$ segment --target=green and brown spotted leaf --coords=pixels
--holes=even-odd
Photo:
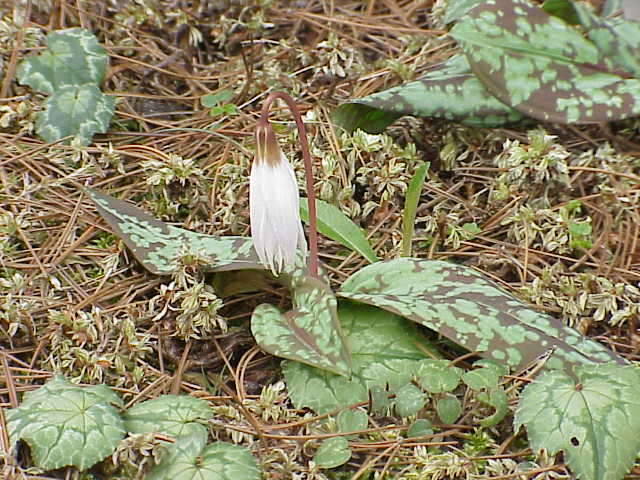
[[[335,296],[329,286],[320,280],[309,276],[302,276],[292,279],[293,297],[293,310],[283,314],[273,305],[265,304],[259,305],[252,314],[251,326],[252,332],[259,346],[266,351],[276,356],[300,362],[341,375],[351,375],[351,356],[343,336],[337,313],[337,302]]]
[[[410,322],[390,312],[359,303],[340,300],[338,310],[340,322],[350,348],[352,359],[352,374],[349,378],[293,361],[283,362],[283,372],[291,400],[297,408],[311,407],[316,413],[322,414],[369,399],[368,391],[372,390],[372,396],[377,394],[384,399],[381,403],[387,403],[389,392],[393,393],[411,381],[412,377],[418,377],[433,361],[426,356],[438,357],[438,353]]]
[[[585,363],[617,362],[624,365],[624,360],[603,346],[583,336],[554,318],[531,309],[498,287],[475,270],[459,265],[438,261],[403,258],[369,265],[351,276],[343,285],[338,295],[342,297],[376,306],[403,316],[434,330],[469,350],[478,352],[484,356],[515,368],[524,367],[550,351],[554,352],[546,365],[556,368]]]
[[[582,4],[576,3],[574,8],[581,24],[585,29],[587,36],[610,61],[614,63],[616,67],[632,74],[636,77],[640,76],[640,23],[622,18],[604,18],[596,16]]]
[[[622,367],[614,364],[577,366],[572,375],[559,371],[549,371],[542,374],[523,390],[514,420],[515,432],[525,424],[531,447],[535,452],[543,448],[552,455],[560,451],[564,451],[564,459],[576,477],[585,480],[619,480],[628,472],[637,456],[640,448],[640,373],[635,366]]]
[[[492,127],[515,122],[523,118],[522,114],[496,99],[472,73],[467,60],[463,55],[455,55],[444,63],[436,67],[418,80],[342,104],[332,113],[332,120],[339,126],[350,132],[359,128],[371,133],[379,133],[401,116],[408,115],[440,118],[480,127]]]
[[[461,45],[473,72],[488,91],[505,104],[514,108],[523,114],[540,120],[564,123],[598,123],[626,118],[640,114],[640,81],[618,67],[589,40],[585,39],[579,31],[558,18],[550,15],[526,0],[489,0],[472,8],[454,27],[450,33]]]
[[[181,258],[191,255],[198,258],[204,270],[213,271],[222,271],[242,269],[264,269],[255,252],[250,238],[234,236],[222,237],[202,234],[171,226],[157,219],[128,203],[90,189],[84,189],[96,206],[99,213],[131,250],[138,261],[150,272],[161,275],[169,275],[178,269]]]

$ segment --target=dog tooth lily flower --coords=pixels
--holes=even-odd
[[[258,122],[255,134],[256,144],[256,156],[253,162],[250,177],[250,211],[251,233],[255,249],[261,262],[276,275],[294,263],[299,249],[306,255],[306,244],[299,211],[299,193],[295,174],[278,143],[269,121],[265,119]]]

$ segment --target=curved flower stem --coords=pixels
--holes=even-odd
[[[312,161],[307,138],[306,129],[299,110],[295,102],[291,96],[284,92],[277,92],[270,93],[262,105],[260,123],[268,123],[269,110],[272,103],[277,99],[281,99],[286,103],[292,114],[296,124],[305,167],[306,189],[308,201],[309,231],[309,251],[310,253],[308,265],[310,275],[317,278],[318,276],[318,240],[316,210],[316,203],[315,198]]]

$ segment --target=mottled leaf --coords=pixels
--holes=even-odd
[[[460,417],[462,410],[462,406],[459,400],[454,394],[447,393],[437,400],[436,409],[438,416],[443,423],[448,424],[452,424]]]
[[[121,399],[106,385],[81,387],[70,383],[61,376],[57,376],[38,389],[25,394],[21,405],[17,408],[6,411],[9,436],[12,444],[22,439],[30,446],[34,462],[37,466],[46,470],[51,470],[71,465],[81,470],[87,469],[108,456],[114,451],[117,444],[124,436],[125,432],[122,420],[116,407],[122,405]]]
[[[449,361],[445,360],[424,360],[421,364],[416,374],[418,384],[424,389],[430,393],[440,393],[453,391],[459,384],[462,373],[462,370],[451,365]]]
[[[187,436],[200,431],[206,435],[207,429],[203,424],[214,414],[205,400],[185,395],[162,395],[162,396],[137,404],[127,410],[124,416],[125,427],[128,432],[137,434],[142,433],[158,432],[175,437]]]
[[[368,265],[351,276],[343,285],[338,294],[343,297],[377,306],[403,316],[430,328],[468,349],[513,367],[524,367],[553,349],[554,353],[546,364],[557,368],[574,364],[612,361],[625,363],[620,357],[596,342],[586,338],[552,317],[535,311],[502,290],[475,270],[448,262],[402,258]]]
[[[19,64],[17,71],[17,77],[20,83],[29,85],[33,89],[46,94],[52,94],[61,87],[67,85],[79,86],[87,83],[98,85],[104,80],[108,58],[105,50],[90,31],[80,28],[72,28],[50,32],[47,36],[46,43],[48,48],[38,55],[28,57]]]
[[[497,387],[499,380],[499,376],[497,370],[492,368],[480,368],[465,372],[462,376],[463,381],[470,389],[477,391],[493,389]]]
[[[345,246],[358,253],[372,263],[379,260],[361,229],[338,208],[317,198],[316,202],[317,228],[319,233]],[[300,199],[300,211],[302,219],[308,223],[308,200],[304,197]]]
[[[339,126],[350,132],[358,128],[370,133],[380,133],[390,124],[402,115],[442,118],[448,120],[457,121],[473,126],[492,127],[514,122],[522,119],[523,115],[496,99],[472,73],[467,60],[463,55],[456,55],[446,62],[435,67],[418,80],[361,98],[352,100],[339,106],[332,115],[332,120]]]
[[[464,16],[470,9],[478,4],[482,3],[485,0],[448,0],[444,17],[443,18],[443,23],[448,24],[458,20]]]
[[[193,232],[172,226],[154,218],[131,204],[90,189],[84,189],[96,206],[98,211],[114,231],[132,251],[136,259],[147,269],[154,274],[169,275],[178,269],[180,259],[190,255],[197,257],[202,264],[201,268],[210,271],[219,271],[243,269],[264,269],[255,252],[250,238],[233,236],[221,237]]]
[[[377,386],[384,390],[388,384],[393,390],[407,383],[425,358],[425,352],[433,349],[405,319],[379,309],[349,302],[341,302],[338,311],[339,317],[352,354],[352,377],[347,378],[295,362],[284,362],[283,371],[291,400],[297,408],[308,407],[321,414],[349,405],[368,400],[367,390]]]
[[[343,437],[332,437],[323,441],[317,451],[313,458],[314,463],[319,467],[325,469],[329,469],[337,467],[347,462],[351,456],[351,451],[347,439]]]
[[[145,476],[145,480],[239,480],[259,480],[261,475],[254,457],[243,447],[223,442],[209,444],[205,446],[206,438],[199,435],[192,435],[179,438],[176,443],[167,448],[168,453],[164,459]]]
[[[415,172],[407,188],[405,196],[405,201],[402,219],[402,256],[411,256],[412,248],[412,243],[414,232],[414,226],[417,208],[423,186],[427,173],[429,167],[429,163],[424,163],[416,168]]]
[[[75,135],[82,145],[88,145],[95,133],[103,133],[107,131],[114,111],[115,97],[104,95],[98,86],[94,84],[87,83],[82,85],[66,85],[58,87],[46,101],[44,111],[38,113],[36,119],[36,132],[45,142],[53,142],[70,135]]]
[[[366,429],[368,424],[368,416],[365,411],[358,409],[349,409],[341,411],[337,416],[336,423],[339,431],[343,433],[361,431]]]
[[[398,415],[402,417],[406,417],[414,415],[424,407],[428,397],[423,391],[411,383],[407,383],[396,392],[395,405],[395,410]]]
[[[524,114],[540,120],[567,123],[600,123],[629,117],[640,114],[640,80],[632,78],[616,69],[612,62],[576,29],[525,0],[488,0],[468,11],[449,33],[461,44],[473,72],[491,94],[504,103]]]
[[[351,374],[350,354],[343,337],[336,310],[337,304],[335,296],[327,284],[310,276],[302,276],[292,280],[293,296],[293,310],[283,315],[275,306],[267,304],[259,305],[252,314],[251,325],[252,332],[259,346],[264,350],[276,356],[297,361],[342,375]]]
[[[525,424],[531,446],[535,451],[545,448],[551,455],[563,450],[565,461],[576,476],[584,480],[618,480],[628,472],[640,450],[640,375],[637,367],[610,364],[577,366],[573,376],[561,371],[546,371],[523,390],[514,420],[515,431]]]
[[[626,20],[622,18],[609,19],[596,16],[584,5],[576,4],[575,8],[580,22],[585,28],[588,37],[598,48],[602,54],[618,68],[636,76],[640,76],[640,23],[636,21]]]

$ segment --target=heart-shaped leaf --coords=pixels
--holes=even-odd
[[[162,461],[145,476],[145,480],[238,480],[257,480],[261,477],[255,458],[243,447],[223,442],[205,445],[207,436],[191,435],[179,438],[176,443],[167,448],[168,453]]]
[[[264,269],[255,252],[250,238],[242,237],[220,237],[193,232],[168,225],[126,202],[90,189],[84,189],[96,206],[98,211],[115,232],[131,250],[138,261],[152,273],[168,275],[174,272],[178,267],[180,259],[193,254],[203,263],[202,269],[212,271],[221,271],[241,269]]]
[[[212,417],[213,413],[206,401],[186,395],[162,395],[162,396],[137,404],[127,410],[124,416],[126,430],[131,433],[141,433],[160,432],[174,437],[187,436],[198,430],[202,432],[206,438],[207,428],[202,424]]]
[[[380,133],[390,124],[402,115],[409,115],[440,118],[459,122],[473,126],[492,127],[514,122],[522,119],[523,115],[496,99],[471,71],[468,61],[463,55],[456,55],[434,68],[418,80],[342,104],[332,113],[332,120],[339,126],[350,132],[358,128],[370,133]]]
[[[540,120],[567,123],[596,123],[621,119],[640,114],[640,80],[632,78],[627,72],[622,72],[576,29],[525,0],[488,0],[472,8],[454,27],[450,33],[460,44],[468,59],[473,72],[492,95],[524,114]]]
[[[317,466],[324,469],[334,468],[344,464],[351,458],[351,451],[347,439],[343,437],[334,437],[324,440],[318,449],[313,459]]]
[[[554,350],[552,358],[547,361],[547,365],[558,367],[581,363],[613,361],[624,364],[623,359],[596,342],[586,338],[554,318],[531,309],[499,288],[475,270],[463,266],[440,261],[401,258],[369,265],[358,271],[345,282],[338,294],[343,297],[377,306],[406,317],[436,331],[471,351],[475,351],[513,367],[524,367],[549,351]]]
[[[337,301],[330,287],[318,279],[308,276],[303,276],[292,279],[293,297],[293,310],[283,315],[275,306],[264,304],[260,305],[253,311],[251,324],[252,332],[259,346],[273,355],[297,361],[342,375],[349,375],[351,371],[351,360],[349,351],[344,340],[337,314]]]
[[[117,408],[122,405],[121,399],[106,385],[82,387],[70,383],[63,377],[57,376],[38,389],[25,394],[22,404],[18,408],[6,411],[9,435],[12,444],[21,439],[29,444],[36,465],[46,470],[57,469],[71,464],[81,470],[87,469],[111,454],[120,440],[124,437],[125,430]]]
[[[95,133],[102,133],[106,132],[114,112],[115,98],[103,94],[99,87],[95,84],[88,83],[81,85],[66,85],[58,87],[45,103],[45,110],[37,114],[36,123],[36,131],[41,138],[47,142],[54,142],[69,135],[75,135],[82,145],[88,145]]]
[[[632,465],[640,448],[640,375],[637,367],[606,364],[602,365],[585,365],[576,367],[573,375],[560,371],[546,371],[524,389],[514,420],[515,431],[525,424],[531,447],[535,450],[545,449],[552,455],[562,450],[566,461],[577,477],[586,480],[616,480],[622,478]]]
[[[19,64],[17,71],[17,76],[20,83],[29,85],[33,89],[46,94],[52,94],[59,88],[66,85],[80,86],[88,83],[98,85],[103,81],[106,71],[108,58],[105,50],[90,31],[80,28],[72,28],[52,32],[47,35],[46,42],[48,48],[38,55],[28,57]]]

